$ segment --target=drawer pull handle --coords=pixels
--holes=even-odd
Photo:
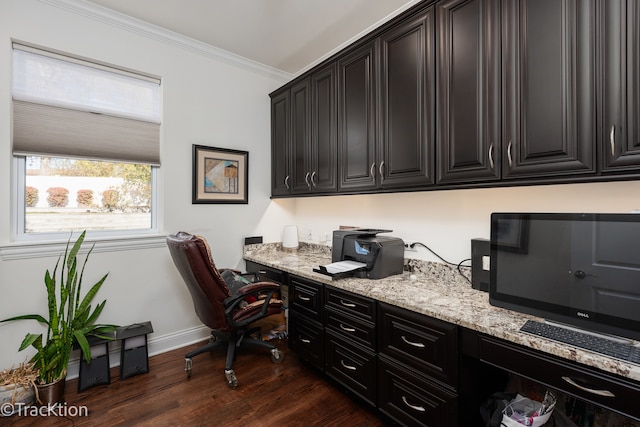
[[[351,308],[355,308],[356,306],[356,305],[352,303],[348,303],[343,300],[340,300],[340,302],[343,306]]]
[[[299,339],[302,343],[306,344],[310,344],[312,342],[308,339],[304,339],[306,338],[299,337]]]
[[[425,412],[426,410],[425,408],[421,406],[417,406],[409,404],[405,396],[402,396],[402,401],[403,399],[404,404],[410,408],[420,412]]]
[[[565,376],[561,376],[562,380],[583,391],[584,391],[601,396],[608,397],[615,397],[615,394],[607,390],[603,390],[593,389],[579,385],[572,378]]]
[[[340,327],[343,331],[350,332],[356,332],[356,330],[357,329],[344,326],[341,322]]]
[[[345,364],[344,360],[341,360],[340,362],[343,367],[349,370],[353,370],[354,371],[358,369],[354,366],[349,365]]]
[[[310,301],[311,299],[310,297],[306,297],[301,295],[298,295],[298,299],[302,301]]]
[[[402,340],[406,343],[412,346],[420,348],[425,348],[425,346],[423,343],[413,342],[408,340],[405,336],[401,336]]]
[[[614,123],[611,127],[610,136],[611,157],[615,157],[615,125]]]

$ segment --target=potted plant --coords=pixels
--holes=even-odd
[[[32,345],[37,351],[30,361],[38,372],[36,380],[38,399],[43,404],[54,404],[62,401],[68,364],[73,345],[77,343],[85,360],[90,363],[91,353],[87,337],[93,335],[107,339],[113,338],[114,325],[95,324],[103,309],[107,300],[103,301],[92,310],[91,302],[107,278],[108,273],[95,283],[83,297],[82,294],[82,282],[85,266],[95,245],[90,248],[79,271],[77,255],[85,238],[86,232],[84,230],[71,247],[71,237],[67,243],[65,252],[59,257],[52,274],[46,269],[44,280],[47,296],[48,310],[46,315],[32,314],[16,316],[0,321],[5,322],[17,320],[34,320],[47,326],[46,334],[28,333],[20,345],[19,352]]]

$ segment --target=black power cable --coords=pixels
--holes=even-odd
[[[472,283],[463,273],[461,269],[463,267],[468,268],[472,267],[468,265],[461,265],[467,261],[471,261],[471,258],[463,260],[456,264],[446,260],[437,253],[430,248],[424,244],[420,242],[414,242],[407,246],[413,249],[417,244],[425,248],[438,258],[445,263],[456,267],[458,272],[467,282]]]

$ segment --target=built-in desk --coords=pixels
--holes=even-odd
[[[330,248],[316,245],[303,245],[298,252],[283,252],[277,243],[245,246],[244,259],[300,277],[363,296],[455,325],[460,326],[459,343],[461,353],[568,393],[640,420],[640,366],[585,351],[538,337],[534,338],[518,331],[527,319],[542,319],[489,305],[488,293],[476,290],[454,269],[445,264],[411,260],[405,260],[405,273],[378,280],[347,278],[336,280],[313,271],[317,266],[331,263]]]

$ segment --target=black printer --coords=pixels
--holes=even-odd
[[[400,238],[384,236],[379,236],[376,234],[389,232],[393,230],[367,229],[351,229],[333,231],[332,262],[349,261],[354,261],[367,264],[360,269],[355,271],[350,275],[360,278],[379,279],[403,273],[404,255],[404,242]]]

